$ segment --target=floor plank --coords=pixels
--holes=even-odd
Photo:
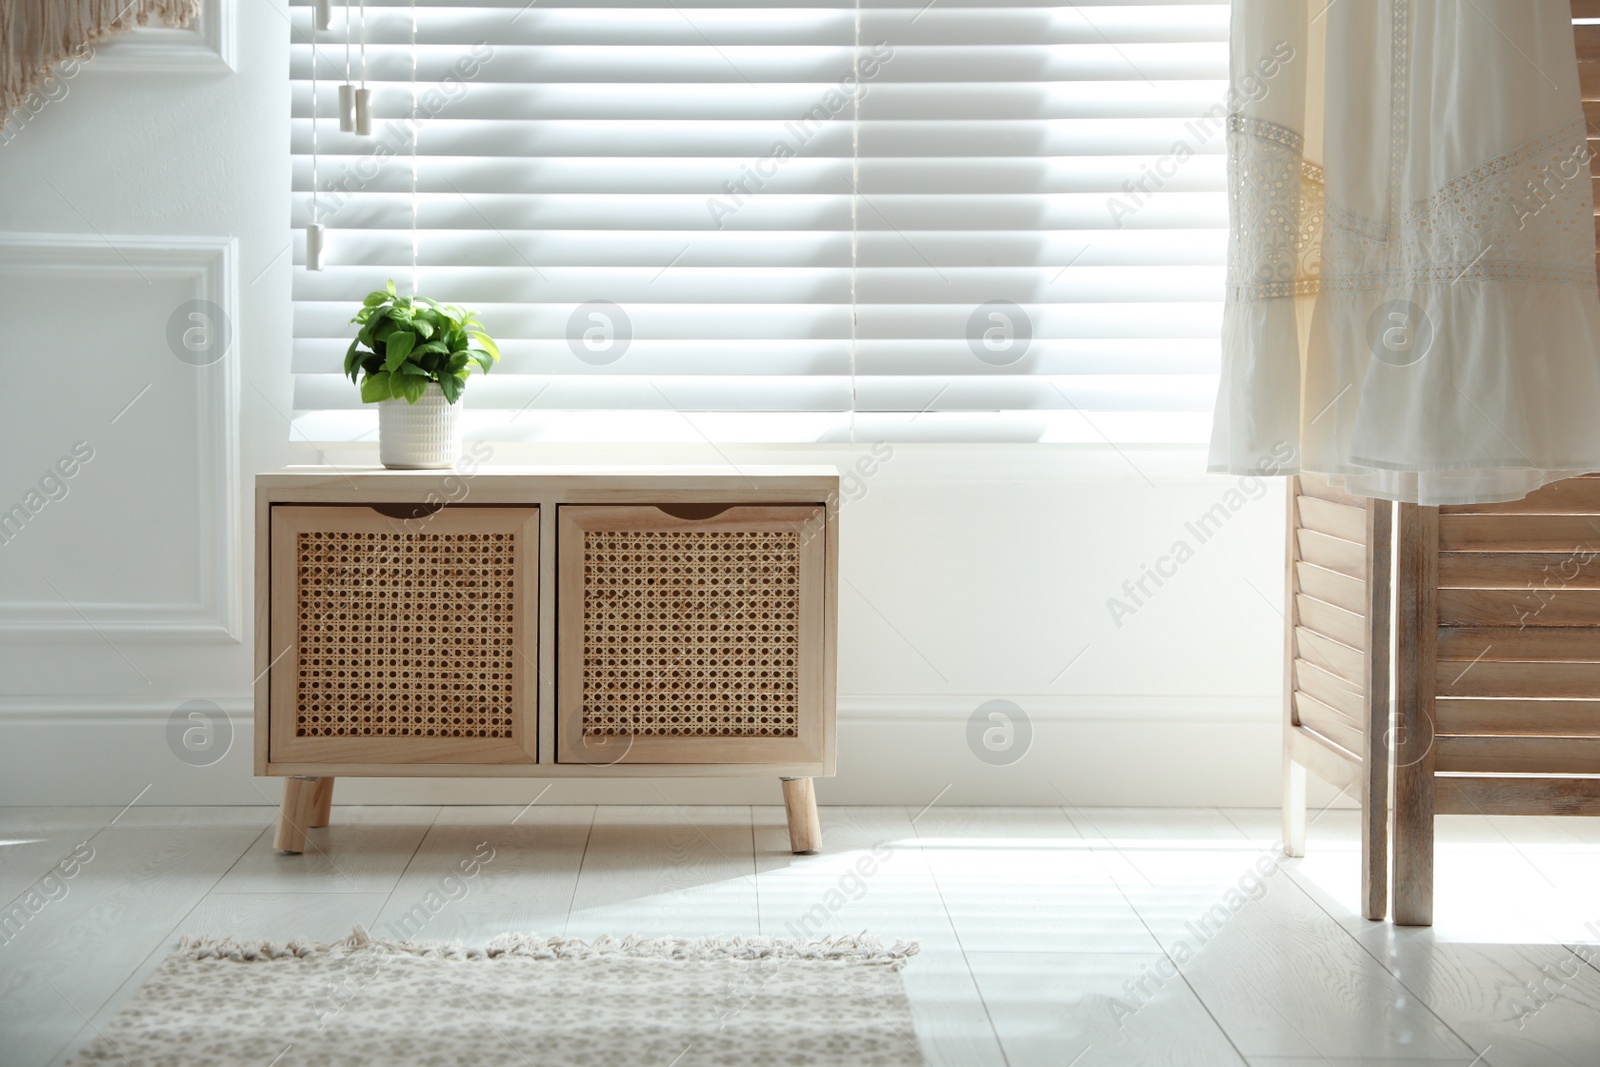
[[[1233,887],[1208,903],[1203,897],[1181,907],[1187,917],[1179,933],[1166,920],[1172,905],[1164,902],[1156,909],[1134,897],[1174,959],[1193,953],[1182,965],[1186,979],[1244,1054],[1250,1055],[1449,1058],[1467,1051],[1461,1039],[1423,1002],[1409,996],[1399,980],[1366,952],[1290,880],[1279,875],[1264,880],[1259,898]],[[1246,902],[1234,913],[1230,893],[1238,893]]]
[[[309,830],[307,850],[301,854],[284,854],[273,848],[272,833],[264,832],[218,887],[218,892],[237,893],[305,892],[310,893],[342,892],[363,893],[392,891],[440,809],[433,807],[336,807],[329,827]]]
[[[759,931],[752,821],[749,807],[608,806],[597,810],[565,929],[568,936],[590,938],[603,934],[665,936],[756,935]]]
[[[23,1064],[48,1062],[208,893],[261,832],[250,826],[215,828],[191,827],[180,830],[103,830],[88,840],[92,851],[71,878],[64,881],[65,893],[41,908],[0,952],[0,1034],[4,1034],[6,1061]]]
[[[972,967],[1011,1067],[1027,1064],[1114,1067],[1129,1064],[1193,1067],[1239,1067],[1242,1058],[1193,992],[1161,953],[1087,953],[1015,952],[970,954]],[[1130,996],[1127,985],[1142,982],[1147,993],[1141,1000]]]
[[[1600,972],[1588,966],[1581,952],[1560,944],[1459,943],[1441,940],[1434,930],[1375,924],[1357,933],[1371,951],[1388,966],[1409,995],[1430,1007],[1490,1067],[1593,1067],[1600,1062]]]
[[[786,823],[782,807],[754,808],[758,869],[757,881],[763,934],[809,939],[820,936],[869,932],[887,944],[899,940],[919,942],[920,950],[903,973],[922,1055],[935,1067],[1004,1064],[1004,1056],[948,914],[932,878],[908,813],[898,808],[824,808],[823,813],[824,851],[799,857],[789,853]]]
[[[934,808],[921,815],[917,825],[918,839],[961,941],[968,952],[1016,950],[1020,945],[1031,951],[1159,952],[1159,947],[1096,852],[1095,843],[1085,839],[1061,809]],[[1006,892],[995,893],[996,884],[1005,884]]]
[[[444,809],[428,831],[379,915],[375,932],[383,936],[411,940],[437,940],[482,943],[504,932],[556,935],[565,929],[595,811],[594,807],[475,807]]]

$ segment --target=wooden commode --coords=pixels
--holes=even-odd
[[[770,776],[782,779],[792,847],[797,853],[821,847],[811,778],[835,773],[838,513],[838,475],[832,468],[479,468],[474,472],[295,467],[256,477],[255,773],[288,778],[275,841],[281,851],[303,852],[307,828],[327,825],[334,778],[343,776],[652,777]]]

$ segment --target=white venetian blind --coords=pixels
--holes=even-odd
[[[371,138],[338,131],[337,86],[345,77],[345,7],[317,38],[317,199],[327,233],[322,272],[306,271],[297,234],[293,369],[296,428],[314,441],[369,434],[376,421],[339,369],[360,298],[392,276],[400,289],[479,309],[505,360],[467,388],[468,427],[490,436],[617,440],[805,441],[873,438],[1122,442],[1201,441],[1208,431],[1217,362],[1226,218],[1222,117],[1227,71],[1227,4],[1199,3],[746,2],[492,2],[368,3],[365,56],[375,115]],[[294,227],[311,221],[312,7],[292,6]],[[359,18],[352,6],[352,66],[360,73]]]

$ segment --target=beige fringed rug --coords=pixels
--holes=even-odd
[[[811,943],[775,938],[573,940],[504,934],[482,949],[374,939],[358,926],[349,938],[333,944],[267,944],[219,938],[188,938],[73,1064],[267,1065],[294,1067],[335,1064],[613,1067],[764,1067],[770,1065],[901,1067],[922,1063],[899,971],[918,946],[899,943],[888,949],[870,937],[839,937]]]

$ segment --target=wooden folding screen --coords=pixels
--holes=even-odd
[[[1305,769],[1345,788],[1354,785],[1362,806],[1363,913],[1376,920],[1385,913],[1386,815],[1392,783],[1394,921],[1405,926],[1432,924],[1434,817],[1448,813],[1600,815],[1600,476],[1555,482],[1514,503],[1429,507],[1401,504],[1391,540],[1392,504],[1348,497],[1314,474],[1290,478],[1285,725],[1285,844],[1291,855],[1304,853]],[[1600,25],[1576,25],[1576,53],[1592,154],[1600,148]],[[1600,19],[1600,0],[1572,0],[1573,19]],[[1395,723],[1387,726],[1390,655],[1395,666]],[[1597,267],[1600,263],[1600,218],[1596,215]]]

